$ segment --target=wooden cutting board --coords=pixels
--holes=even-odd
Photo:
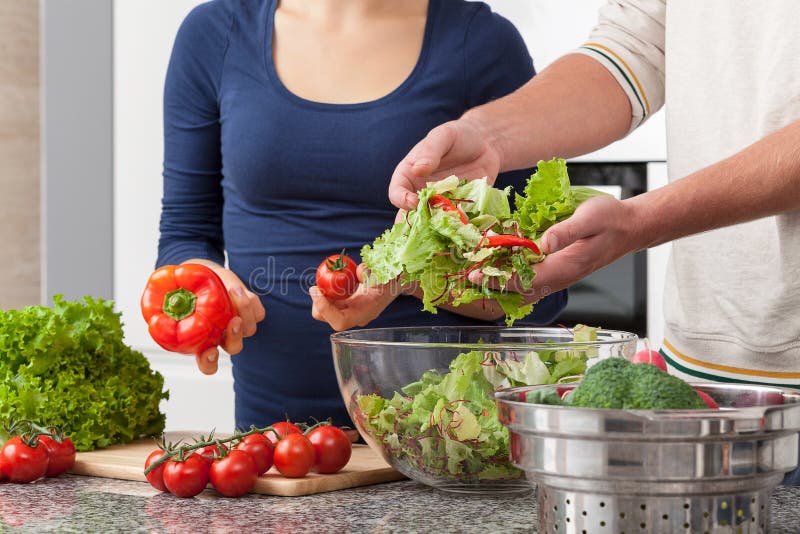
[[[311,473],[301,478],[285,478],[274,467],[259,478],[253,490],[254,493],[284,496],[300,496],[405,479],[403,475],[388,465],[380,456],[367,446],[355,444],[353,448],[351,459],[344,469],[334,474],[322,474]],[[142,470],[147,457],[155,448],[153,439],[143,439],[126,444],[118,445],[95,451],[78,453],[75,465],[71,472],[74,474],[137,481],[147,481]],[[182,438],[199,434],[195,432],[167,433],[167,440],[176,441]]]

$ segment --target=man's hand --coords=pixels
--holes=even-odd
[[[544,260],[533,267],[536,273],[532,288],[524,290],[515,275],[503,289],[523,294],[528,302],[534,302],[567,287],[628,253],[638,249],[634,211],[631,205],[608,196],[600,196],[588,200],[581,204],[571,217],[549,228],[542,237],[541,242],[546,256]],[[470,282],[479,286],[483,281],[483,273],[473,272],[469,276]],[[500,285],[494,280],[490,280],[489,287],[500,290]]]
[[[427,136],[414,147],[395,169],[389,187],[389,199],[398,208],[408,210],[416,208],[418,201],[417,191],[425,187],[427,182],[440,180],[451,175],[456,175],[460,178],[470,180],[487,177],[490,183],[494,182],[500,169],[501,159],[490,138],[476,123],[467,118],[461,118],[441,125],[431,130]]]
[[[400,284],[396,281],[383,285],[367,287],[364,283],[364,269],[359,269],[358,272],[360,285],[354,294],[343,300],[328,300],[317,286],[312,286],[309,292],[312,299],[312,317],[317,320],[328,323],[335,331],[341,331],[358,326],[363,327],[380,315],[383,311],[401,292]]]
[[[630,204],[608,196],[598,196],[590,199],[581,204],[572,216],[548,229],[544,234],[541,241],[546,258],[534,267],[535,272],[534,287],[529,300],[533,301],[567,287],[626,254],[639,249],[635,212]]]

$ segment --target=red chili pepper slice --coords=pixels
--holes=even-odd
[[[235,309],[223,282],[214,271],[204,265],[194,264],[163,266],[154,272],[150,277],[141,299],[141,309],[151,336],[160,346],[169,351],[190,354],[199,354],[209,348],[216,346],[222,341],[223,333],[229,322],[235,315]]]
[[[468,224],[469,220],[465,213],[450,200],[442,195],[432,195],[428,202],[430,208],[441,208],[444,212],[454,211],[458,213],[460,219],[463,224]]]
[[[536,243],[528,239],[511,235],[494,235],[485,237],[481,242],[481,246],[486,247],[513,247],[515,246],[528,248],[538,255],[542,253]]]

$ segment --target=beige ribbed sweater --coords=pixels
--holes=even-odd
[[[632,101],[632,130],[663,105],[666,109],[668,172],[672,182],[735,153],[772,132],[800,118],[800,3],[796,0],[639,0],[611,2],[601,10],[599,22],[586,44],[577,51],[599,60],[617,79]],[[792,212],[675,240],[668,266],[664,300],[665,334],[662,347],[676,370],[698,377],[759,382],[800,387],[800,212]]]

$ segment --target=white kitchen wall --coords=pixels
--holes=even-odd
[[[607,0],[485,0],[496,12],[504,16],[516,25],[525,40],[538,73],[554,60],[585,42],[597,19],[597,9],[604,4]],[[658,113],[626,138],[598,151],[574,159],[574,161],[605,161],[609,162],[632,161],[666,161],[665,125],[663,113]]]
[[[155,263],[161,193],[162,147],[162,95],[165,72],[174,36],[183,18],[200,0],[114,0],[114,297],[125,321],[127,342],[150,357],[153,367],[164,374],[172,398],[163,405],[169,429],[229,430],[233,427],[233,400],[231,370],[228,356],[222,356],[219,373],[210,377],[203,375],[196,369],[193,358],[164,352],[149,337],[139,311],[139,296]],[[537,69],[541,70],[556,57],[583,42],[594,23],[599,0],[489,0],[492,7],[518,25],[531,51]],[[598,161],[665,160],[663,119],[658,116],[628,138],[605,149],[580,159]]]
[[[161,406],[167,416],[167,429],[230,430],[234,427],[231,367],[227,355],[221,358],[219,371],[213,376],[202,375],[196,368],[193,357],[166,353],[150,339],[139,309],[139,298],[156,261],[160,208],[163,149],[162,142],[162,98],[164,78],[173,40],[181,22],[190,9],[201,2],[197,0],[114,0],[114,297],[125,322],[126,341],[150,358],[153,367],[164,375],[171,398]]]

